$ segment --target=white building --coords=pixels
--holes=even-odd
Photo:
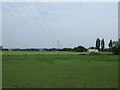
[[[90,53],[93,52],[97,53],[100,52],[96,49],[89,49],[86,51]]]

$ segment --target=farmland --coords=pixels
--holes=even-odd
[[[3,72],[2,71],[3,77],[3,88],[117,88],[118,84],[118,56],[116,55],[79,55],[82,54],[88,54],[90,53],[82,52],[84,53],[76,52],[57,52],[35,51],[36,52],[30,51],[27,52],[23,51],[8,51],[1,53],[3,54],[2,58]],[[107,54],[111,54],[109,53],[104,53]]]

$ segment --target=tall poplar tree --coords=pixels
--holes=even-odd
[[[110,52],[112,50],[113,44],[112,40],[110,40],[109,44],[108,44]]]
[[[101,42],[101,49],[103,53],[105,46],[105,44],[104,39],[102,39]]]
[[[96,41],[96,49],[100,50],[100,40],[99,37]]]

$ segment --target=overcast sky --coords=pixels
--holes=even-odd
[[[27,48],[31,47],[50,48],[58,47],[58,40],[60,44],[60,48],[69,47],[81,46],[88,47],[95,46],[95,42],[97,38],[101,38],[100,39],[104,38],[106,43],[105,43],[107,48],[110,39],[115,40],[117,40],[118,36],[118,3],[116,2],[106,2],[108,3],[102,2],[73,2],[64,3],[66,2],[60,3],[61,2],[56,3],[52,2],[24,2],[20,3],[16,2],[17,3],[9,2],[11,3],[5,2],[3,5],[2,19],[3,19],[2,25],[3,27],[3,40],[2,42],[4,47],[11,48]]]
[[[0,47],[2,44],[2,3],[0,1]]]

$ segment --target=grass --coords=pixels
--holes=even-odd
[[[90,54],[87,52],[74,52],[70,51],[72,52],[68,51],[4,51],[1,53],[5,55],[8,54],[6,55],[10,54],[8,55],[14,54],[18,54],[18,55],[22,54],[26,54],[24,55],[29,54],[27,55],[32,54],[38,54],[51,55],[73,55],[86,54]],[[100,53],[103,54],[112,54],[112,52],[102,52],[104,53]]]
[[[116,55],[7,55],[9,54],[1,56],[3,57],[3,88],[117,88],[118,82],[118,66],[117,60],[118,62],[118,56]]]
[[[1,54],[2,52],[0,50],[0,90],[2,87],[2,55]]]

